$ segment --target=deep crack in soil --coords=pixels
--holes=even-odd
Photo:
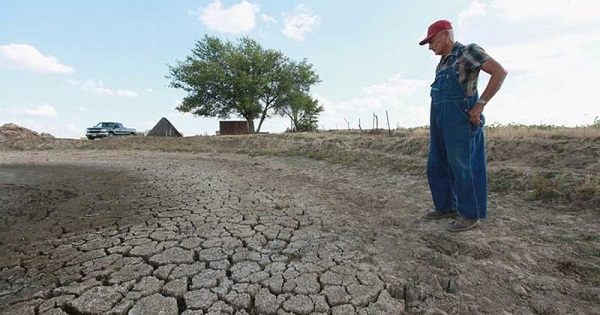
[[[186,292],[164,301],[180,314],[187,309],[231,308],[254,314],[273,309],[264,301],[271,301],[290,314],[305,314],[304,297],[314,293],[312,308],[340,312],[383,308],[383,289],[402,304],[402,312],[417,314],[442,310],[449,314],[600,314],[599,220],[593,210],[576,211],[562,205],[528,201],[515,194],[490,194],[489,219],[477,230],[452,235],[444,230],[448,221],[428,222],[421,218],[431,207],[425,176],[393,174],[385,169],[360,168],[295,157],[272,157],[229,154],[98,151],[90,152],[49,151],[45,152],[1,152],[0,177],[0,254],[0,306],[32,304],[39,308],[45,300],[73,294],[71,302],[64,302],[62,309],[73,315],[85,308],[87,289],[66,288],[75,285],[105,288],[116,284],[134,302],[126,304],[127,299],[115,298],[113,305],[97,307],[144,310],[150,302],[135,299],[145,295],[133,287],[143,282],[165,284],[183,277]],[[198,297],[228,303],[207,306],[194,299]],[[35,270],[48,270],[31,278],[25,276]],[[172,284],[168,292],[185,289]],[[113,292],[100,292],[111,299]],[[136,267],[125,272],[128,263]],[[115,273],[102,273],[115,267]],[[355,265],[356,271],[343,269]],[[145,279],[150,274],[157,278]]]

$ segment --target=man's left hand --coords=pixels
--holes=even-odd
[[[481,115],[483,111],[484,107],[482,104],[476,103],[473,108],[469,111],[469,119],[471,123],[472,124],[477,126],[481,124],[482,124]]]

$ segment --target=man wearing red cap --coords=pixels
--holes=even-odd
[[[418,44],[423,45],[428,44],[431,51],[442,57],[436,69],[435,82],[431,85],[430,134],[430,148],[427,165],[427,175],[435,210],[426,214],[425,219],[436,219],[454,217],[458,214],[458,218],[450,224],[449,231],[456,232],[470,230],[480,224],[480,220],[485,219],[487,214],[487,180],[484,133],[483,128],[485,119],[482,113],[486,105],[499,90],[507,74],[506,70],[480,47],[475,44],[464,45],[455,41],[451,22],[444,20],[439,20],[429,26],[427,36]],[[477,88],[480,69],[491,75],[489,82],[480,97]]]

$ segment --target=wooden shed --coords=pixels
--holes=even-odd
[[[219,121],[219,135],[232,135],[247,134],[254,133],[254,126],[252,121],[249,122],[244,120],[242,121]]]

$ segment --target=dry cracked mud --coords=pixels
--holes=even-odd
[[[540,219],[558,230],[570,231],[580,223],[595,220],[592,214],[535,215],[548,205],[530,204],[509,195],[490,196],[490,220],[480,229],[461,234],[450,234],[444,230],[446,222],[425,222],[421,216],[431,207],[424,177],[363,170],[300,158],[282,158],[229,154],[114,151],[0,151],[0,314],[80,315],[99,314],[146,314],[221,315],[266,314],[279,315],[310,314],[346,315],[405,314],[600,314],[600,290],[583,269],[557,261],[563,249],[539,241]]]

